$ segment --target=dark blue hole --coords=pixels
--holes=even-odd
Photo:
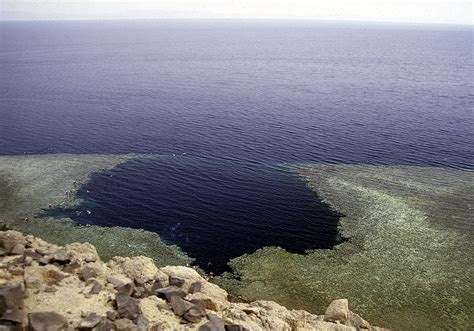
[[[321,202],[315,193],[307,188],[304,181],[295,174],[281,167],[249,162],[194,158],[182,156],[169,157],[152,160],[133,161],[119,166],[111,171],[97,174],[77,192],[86,202],[71,215],[77,222],[108,226],[121,226],[146,229],[158,233],[165,242],[178,245],[189,255],[196,258],[196,264],[209,272],[220,273],[229,269],[227,263],[230,259],[266,246],[279,246],[291,252],[302,253],[308,249],[329,248],[336,244],[337,224],[340,215]]]

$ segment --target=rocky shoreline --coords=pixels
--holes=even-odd
[[[346,298],[333,301],[323,315],[314,315],[302,310],[289,310],[272,301],[236,302],[221,288],[207,280],[194,269],[181,266],[170,266],[157,268],[151,259],[143,256],[133,257],[115,257],[105,264],[98,256],[95,247],[87,243],[73,243],[63,246],[55,245],[33,236],[10,230],[0,232],[0,330],[202,330],[342,330],[385,330],[371,325],[358,315],[350,311]]]

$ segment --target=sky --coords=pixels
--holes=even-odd
[[[74,19],[107,19],[190,18],[194,19],[211,18],[303,19],[390,22],[425,23],[456,24],[473,24],[473,1],[459,0],[163,0],[10,0],[0,0],[0,20],[51,20]]]

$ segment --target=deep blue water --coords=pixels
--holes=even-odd
[[[0,22],[0,154],[89,153],[114,153],[145,152],[171,156],[160,161],[139,162],[121,166],[110,174],[96,175],[88,187],[93,194],[86,199],[89,208],[96,208],[87,221],[99,224],[119,224],[156,230],[169,242],[176,243],[206,264],[206,248],[214,236],[222,253],[212,261],[220,267],[225,259],[268,244],[286,246],[290,251],[329,246],[334,243],[336,217],[310,193],[296,176],[277,167],[279,163],[312,162],[427,165],[460,168],[474,168],[473,107],[473,29],[468,27],[335,24],[313,22],[173,21],[80,21],[74,22]]]
[[[196,264],[209,271],[220,272],[225,270],[228,259],[252,252],[264,246],[279,246],[297,254],[313,248],[331,248],[336,242],[338,214],[319,201],[315,193],[308,188],[302,180],[281,168],[247,162],[192,158],[184,156],[160,157],[157,161],[136,161],[121,165],[110,172],[96,174],[91,182],[83,186],[78,195],[89,202],[72,213],[81,213],[72,217],[81,223],[94,223],[108,226],[119,225],[136,228],[144,228],[159,233],[162,239],[171,244],[176,243],[191,256],[196,258]]]

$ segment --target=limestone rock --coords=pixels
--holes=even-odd
[[[10,265],[8,266],[8,270],[12,275],[19,276],[17,275],[22,275],[24,274],[24,270],[22,266]]]
[[[358,330],[363,329],[370,329],[370,324],[360,316],[350,311],[349,314],[349,319],[347,323],[345,324],[354,327]]]
[[[208,309],[216,311],[219,310],[219,302],[207,295],[201,292],[196,292],[198,293],[191,294],[187,296],[186,297],[187,300],[193,303],[197,306],[203,309]]]
[[[31,266],[33,264],[33,260],[32,257],[28,256],[27,255],[24,259],[24,266]]]
[[[154,278],[158,270],[154,264],[152,259],[143,256],[131,257],[133,258],[125,257],[114,257],[110,262],[109,260],[108,266],[114,271],[118,271],[124,274],[128,277],[134,280],[138,283],[142,283],[156,279]]]
[[[52,254],[52,258],[56,261],[63,263],[76,262],[92,262],[100,260],[100,259],[94,246],[88,243],[73,243],[65,246],[57,250]]]
[[[51,286],[56,284],[69,275],[70,274],[65,273],[60,270],[54,265],[49,264],[44,266],[29,266],[25,267],[24,272],[24,279],[26,287],[33,288],[39,288],[47,285]]]
[[[324,317],[324,321],[333,322],[339,321],[341,324],[345,324],[348,320],[349,315],[348,300],[346,299],[338,299],[332,301],[326,310]]]
[[[175,315],[170,306],[166,302],[166,301],[155,296],[150,296],[140,300],[140,309],[143,316],[153,325],[161,325],[163,330],[181,329],[181,319],[179,316]]]
[[[161,284],[161,287],[165,287],[169,286],[168,279],[169,281],[169,275],[164,272],[160,269],[158,269],[158,270],[154,276],[154,282],[158,284]]]
[[[25,238],[22,233],[15,231],[9,230],[7,231],[1,231],[0,234],[0,247],[4,249],[6,253],[10,253],[17,244],[26,245],[27,242]]]
[[[81,267],[79,271],[79,275],[82,280],[87,280],[90,278],[104,278],[105,275],[107,270],[103,263],[97,261],[92,263],[88,263]]]
[[[80,263],[76,261],[74,262],[72,262],[64,266],[62,270],[67,273],[76,274],[79,270],[80,266],[81,268],[81,263]]]
[[[228,307],[229,303],[227,300],[227,292],[218,286],[207,281],[194,270],[194,269],[186,267],[178,266],[168,266],[160,269],[163,272],[169,276],[177,277],[186,280],[182,287],[184,291],[188,292],[192,284],[196,282],[200,282],[202,284],[200,293],[201,292],[213,301],[216,306],[218,310],[222,310]]]

